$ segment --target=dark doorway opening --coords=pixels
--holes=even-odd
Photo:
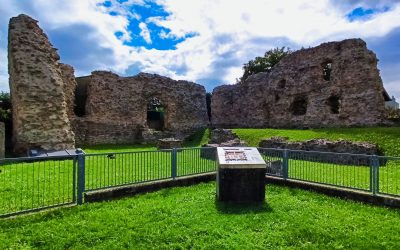
[[[75,99],[74,112],[76,116],[80,117],[84,117],[86,115],[86,111],[87,91],[87,87],[90,80],[90,78],[88,77],[78,77],[80,78],[76,78],[77,84],[75,91]]]
[[[164,124],[165,110],[163,105],[159,98],[155,97],[152,97],[149,101],[147,107],[147,124],[149,128],[160,131],[164,130]]]
[[[291,110],[292,114],[296,116],[305,115],[307,111],[308,101],[306,97],[304,96],[297,96],[299,97],[295,97],[290,107],[290,112]]]
[[[341,102],[340,97],[335,95],[333,95],[329,97],[328,101],[328,105],[330,108],[332,114],[339,114],[340,110],[340,106]]]

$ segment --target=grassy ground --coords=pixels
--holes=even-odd
[[[400,249],[400,211],[371,206],[333,198],[311,192],[268,185],[267,190],[267,204],[262,206],[224,206],[215,202],[215,183],[208,183],[184,188],[174,188],[115,201],[89,204],[10,219],[0,221],[0,249],[29,249],[33,248],[48,249],[84,249],[88,248],[101,249],[201,249],[279,249],[283,248],[316,249]]]
[[[291,140],[298,141],[320,138],[331,139],[333,140],[344,139],[352,141],[365,141],[377,144],[383,151],[385,155],[396,156],[400,156],[400,127],[374,127],[372,128],[329,128],[305,130],[283,129],[234,129],[234,130],[240,138],[244,140],[252,146],[257,146],[261,139],[268,138],[275,136],[280,136],[287,137]]]
[[[54,161],[38,162],[25,162],[18,164],[0,164],[0,214],[33,208],[64,203],[73,202],[73,161]],[[154,145],[102,145],[83,148],[88,153],[100,153],[117,152],[116,155],[87,156],[86,161],[86,180],[85,184],[87,190],[127,184],[171,177],[171,154],[167,152],[143,152],[147,150],[155,150]],[[351,128],[346,129],[290,130],[266,129],[234,129],[237,134],[252,145],[257,145],[261,139],[279,135],[288,137],[293,140],[300,140],[318,138],[364,140],[376,143],[388,154],[399,155],[399,144],[400,128]],[[298,179],[369,190],[370,185],[370,170],[368,166],[358,166],[331,164],[291,159],[289,163],[289,177]],[[182,176],[215,170],[215,162],[200,157],[200,150],[185,150],[178,152],[178,164],[177,175]],[[381,192],[392,194],[400,194],[400,160],[390,160],[386,166],[380,168],[379,184]],[[195,147],[207,143],[210,130],[200,130],[184,142],[184,147]],[[280,160],[272,155],[266,155],[266,160]],[[118,152],[133,152],[137,153],[119,154]]]
[[[262,139],[277,136],[287,137],[293,141],[300,141],[319,138],[331,139],[332,140],[344,139],[352,141],[365,141],[377,144],[384,154],[390,156],[400,156],[400,127],[374,127],[372,128],[331,128],[304,130],[284,129],[234,129],[234,132],[242,139],[252,146],[257,146]],[[368,166],[344,165],[334,164],[318,163],[310,161],[298,160],[293,159],[289,161],[289,177],[291,178],[331,184],[349,187],[354,187],[368,190],[370,185],[370,170]],[[380,167],[379,172],[379,188],[381,192],[392,194],[400,194],[400,158],[388,160],[385,166]]]

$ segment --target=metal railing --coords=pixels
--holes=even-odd
[[[76,174],[77,166],[75,157],[47,157],[45,158],[9,158],[0,160],[0,216],[5,215],[10,215],[38,210],[41,209],[76,203]]]
[[[267,175],[276,176],[286,179],[300,180],[302,181],[366,191],[376,194],[383,194],[387,195],[400,196],[400,157],[391,157],[371,155],[340,153],[279,149],[266,148],[259,148],[260,152],[267,163]]]
[[[216,148],[183,148],[169,150],[87,154],[79,153],[75,156],[49,157],[33,157],[0,159],[0,217],[29,212],[47,208],[70,204],[82,204],[84,200],[84,193],[90,191],[154,181],[212,172],[216,172]],[[364,155],[264,148],[258,148],[267,164],[266,174],[283,178],[366,191],[377,195],[382,194],[396,196],[400,196],[400,157],[392,157],[369,155]]]
[[[75,156],[59,157],[39,157],[11,158],[0,160],[0,218],[21,213],[25,213],[47,208],[71,204],[82,204],[84,200],[84,192],[154,181],[212,172],[216,171],[216,164],[215,157],[208,157],[216,150],[211,148],[184,148],[168,150],[88,154],[79,153]]]

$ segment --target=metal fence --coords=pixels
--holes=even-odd
[[[374,194],[383,194],[387,195],[400,196],[400,157],[392,157],[369,155],[325,152],[278,149],[266,148],[259,148],[260,152],[267,163],[267,175],[276,176],[287,179],[291,179],[340,187],[361,190],[370,192]]]
[[[215,149],[209,148],[185,148],[168,150],[91,154],[79,154],[75,156],[57,157],[38,157],[10,158],[0,160],[0,217],[4,217],[48,208],[71,204],[82,204],[84,201],[83,197],[85,192],[108,188],[141,183],[166,179],[173,179],[184,176],[193,175],[216,171],[215,157],[202,157],[202,155],[212,155]]]
[[[9,158],[0,160],[0,216],[9,215],[38,210],[40,209],[75,203],[76,199],[76,174],[77,166],[75,157],[48,157],[44,158]]]
[[[0,217],[8,216],[63,205],[83,203],[83,194],[89,191],[166,179],[173,179],[180,177],[212,172],[216,171],[216,148],[184,148],[168,150],[91,154],[79,154],[75,156],[51,157],[37,157],[5,159],[0,159]],[[375,194],[380,194],[400,196],[400,157],[390,157],[378,156],[291,150],[258,148],[267,164],[267,175],[278,176],[283,178],[366,191]]]

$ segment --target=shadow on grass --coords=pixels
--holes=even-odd
[[[198,147],[208,142],[209,134],[210,133],[209,129],[205,128],[201,128],[203,129],[199,129],[194,133],[187,138],[185,140],[183,144],[184,147]]]
[[[216,200],[215,203],[217,209],[220,213],[229,214],[238,214],[259,213],[264,213],[268,212],[268,213],[273,211],[271,207],[266,202],[260,203],[241,204],[229,203],[221,202]]]

